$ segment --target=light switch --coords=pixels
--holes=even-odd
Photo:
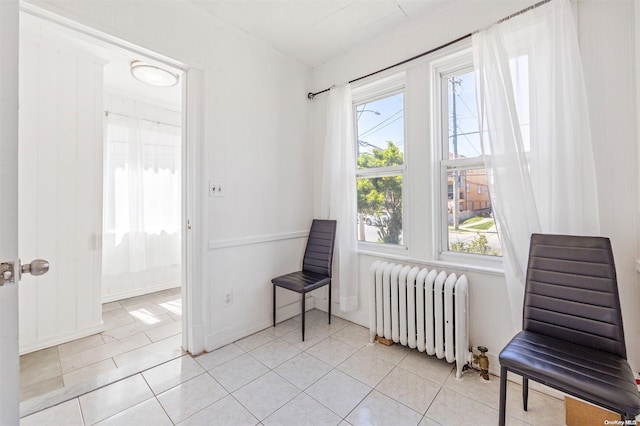
[[[212,197],[223,197],[224,195],[224,184],[221,182],[216,181],[214,182],[210,182],[209,185],[209,196]]]

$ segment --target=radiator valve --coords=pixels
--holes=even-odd
[[[477,348],[481,355],[473,355],[473,363],[479,365],[480,369],[481,376],[484,380],[489,381],[489,376],[488,372],[489,368],[489,360],[486,354],[488,350],[485,346],[478,346]]]

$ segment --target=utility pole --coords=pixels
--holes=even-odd
[[[453,158],[458,159],[458,152],[457,139],[458,135],[457,124],[456,95],[455,86],[461,82],[453,77],[449,79],[451,84],[452,92],[452,114],[453,132],[452,136],[453,152]],[[453,212],[453,220],[454,230],[459,230],[459,174],[458,170],[453,170],[453,199],[454,203]]]

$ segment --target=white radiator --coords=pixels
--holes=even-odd
[[[469,342],[468,285],[465,274],[458,277],[453,273],[449,275],[443,272],[399,264],[376,261],[371,268],[370,308],[370,337],[372,343],[377,335],[401,344],[438,357],[445,358],[450,363],[456,361],[457,377],[461,377],[463,365],[472,362]]]

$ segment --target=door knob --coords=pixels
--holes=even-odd
[[[44,259],[36,259],[31,262],[32,263],[21,265],[21,273],[29,273],[34,276],[44,275],[49,269],[49,261]]]

